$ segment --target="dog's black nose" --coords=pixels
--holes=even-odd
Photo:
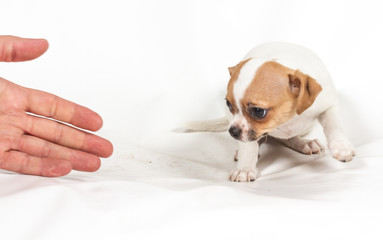
[[[240,139],[242,133],[242,129],[239,128],[234,126],[231,126],[229,130],[230,135],[234,138],[236,139]]]

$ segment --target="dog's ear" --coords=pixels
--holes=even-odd
[[[235,71],[237,66],[232,66],[234,67],[230,67],[228,68],[230,76],[232,76]]]
[[[236,65],[232,67],[230,67],[228,68],[230,75],[230,77],[233,77],[234,73],[236,73],[238,68],[238,70],[241,69],[244,64],[250,60],[252,59],[250,58],[247,59],[240,62]]]
[[[297,114],[300,114],[312,105],[320,92],[322,91],[322,87],[318,84],[316,80],[305,74],[297,70],[292,74],[288,74],[289,80],[289,84],[290,90],[293,96],[297,98],[297,104],[296,108]]]

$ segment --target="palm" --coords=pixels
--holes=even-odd
[[[22,87],[0,78],[0,168],[21,173],[48,176],[61,176],[69,173],[72,169],[84,171],[96,171],[100,165],[99,157],[108,157],[112,152],[111,142],[92,134],[62,123],[68,123],[77,127],[93,131],[98,130],[102,125],[102,120],[98,114],[84,107],[60,98],[54,95],[40,91]],[[45,51],[43,45],[42,52],[37,51],[39,47],[31,48],[36,51],[35,58]],[[8,60],[7,56],[0,52],[0,60]],[[25,46],[19,42],[14,46]],[[16,42],[24,39],[14,38]],[[28,57],[33,59],[33,53]],[[10,54],[14,56],[21,56],[16,54]],[[3,37],[0,37],[0,44]],[[13,48],[13,52],[18,49]],[[20,60],[30,60],[26,58]],[[15,61],[19,59],[10,59]]]

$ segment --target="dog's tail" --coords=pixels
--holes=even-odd
[[[187,122],[181,127],[174,130],[174,131],[179,132],[223,132],[228,130],[229,128],[229,121],[226,117],[222,117],[222,118],[204,121],[193,121]]]

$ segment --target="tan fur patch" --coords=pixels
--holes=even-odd
[[[246,110],[244,114],[251,127],[255,132],[257,137],[259,137],[263,134],[269,132],[281,124],[292,118],[295,113],[295,109],[296,101],[289,90],[289,81],[288,74],[294,72],[294,71],[276,62],[270,61],[264,63],[257,71],[251,84],[247,90],[244,97],[241,102],[241,106],[254,106],[268,110],[267,116],[263,119],[257,120],[252,118]]]
[[[293,93],[297,98],[298,96],[296,111],[299,115],[300,114],[312,105],[316,98],[318,94],[322,91],[322,87],[317,83],[315,79],[312,78],[308,75],[296,70],[293,74],[289,74],[290,90],[291,88]]]
[[[240,103],[244,117],[250,126],[250,130],[255,133],[255,140],[264,134],[270,132],[293,117],[296,113],[300,114],[313,104],[317,96],[322,89],[320,85],[311,77],[296,70],[291,69],[273,61],[268,61],[261,65],[256,72],[254,77],[251,83],[247,89]],[[236,82],[241,69],[249,59],[241,62],[236,66],[229,69],[231,76],[227,89],[227,99],[232,105],[232,114],[238,113],[238,107],[235,102],[233,94],[234,83]],[[261,119],[256,119],[252,118],[248,111],[249,107],[256,107],[268,110],[265,118]]]

